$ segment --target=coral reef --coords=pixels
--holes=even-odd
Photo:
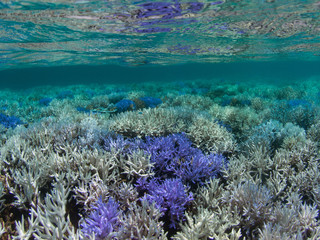
[[[313,89],[301,85],[286,87],[248,83],[234,84],[198,80],[199,82],[181,82],[137,84],[122,86],[102,85],[81,85],[65,87],[45,87],[17,93],[0,89],[0,193],[0,239],[165,239],[320,239],[319,205],[320,201],[320,160],[319,102],[316,98],[320,88],[319,81],[312,83]],[[190,3],[189,7],[198,9]]]

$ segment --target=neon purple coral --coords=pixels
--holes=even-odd
[[[119,205],[111,198],[109,199],[108,203],[103,202],[101,197],[96,203],[96,206],[93,207],[93,211],[85,221],[81,225],[82,231],[86,237],[91,237],[89,236],[95,235],[95,239],[100,240],[108,238],[108,239],[114,237],[117,233],[120,223],[118,217],[119,213],[118,209]]]

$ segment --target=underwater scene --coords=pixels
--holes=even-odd
[[[149,240],[154,239],[191,240],[312,240],[320,240],[320,2],[307,0],[165,0],[161,1],[143,0],[0,0],[0,239],[31,240],[35,239],[62,240]]]

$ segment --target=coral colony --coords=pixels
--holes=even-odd
[[[320,139],[319,102],[319,81],[312,82],[313,89],[300,87],[279,87],[272,85],[246,87],[246,83],[234,84],[199,81],[195,89],[195,83],[186,81],[182,84],[174,83],[160,85],[146,84],[138,87],[129,85],[122,89],[107,85],[93,86],[73,86],[62,88],[31,89],[18,99],[15,92],[1,91],[0,114],[1,146],[0,211],[0,233],[3,239],[100,239],[175,239],[179,240],[214,239],[320,239],[319,207],[320,199],[319,143]],[[139,19],[162,12],[168,21],[174,15],[180,14],[180,10],[164,3],[150,5],[142,4]],[[184,11],[196,12],[204,6],[190,3]]]

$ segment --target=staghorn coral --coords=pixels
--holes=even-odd
[[[165,104],[169,104],[171,106],[175,106],[186,107],[191,108],[197,110],[204,110],[208,109],[213,105],[213,101],[208,97],[204,97],[196,95],[187,94],[185,95],[178,96],[173,99],[167,103]]]
[[[215,238],[216,239],[239,239],[241,235],[241,230],[239,226],[241,217],[238,213],[237,209],[233,209],[230,204],[226,204],[222,201],[226,190],[219,179],[211,179],[208,183],[200,187],[194,196],[195,200],[196,209],[192,209],[191,214],[186,213],[187,222],[180,224],[182,230],[175,235],[174,239],[197,239],[196,234],[198,234],[198,237],[203,236],[199,239]]]
[[[115,106],[117,112],[122,112],[134,110],[136,109],[136,105],[132,100],[126,99],[122,99],[122,100],[116,103]]]
[[[24,124],[22,120],[19,118],[15,116],[8,116],[4,114],[0,113],[0,124],[4,126],[6,128],[14,128],[18,125]]]
[[[193,214],[193,218],[186,212],[186,221],[181,227],[181,231],[178,232],[172,239],[182,240],[197,239],[203,240],[208,239],[216,239],[237,240],[242,238],[241,230],[235,227],[239,222],[239,217],[233,215],[237,214],[233,214],[231,209],[219,209],[215,212],[205,209],[199,208],[197,214]]]
[[[162,214],[161,214],[160,210],[156,207],[154,203],[151,204],[147,201],[140,201],[140,203],[133,202],[129,207],[129,213],[120,217],[123,224],[123,228],[119,234],[119,239],[140,239],[161,240],[165,240],[167,239],[165,231],[163,229],[163,223],[160,219]]]
[[[283,140],[283,137],[281,133],[283,126],[280,122],[272,120],[271,120],[266,123],[258,126],[254,128],[252,133],[244,145],[245,145],[246,148],[247,146],[246,153],[250,148],[260,146],[265,149],[270,153],[280,146]]]
[[[92,97],[88,102],[87,100],[85,105],[84,103],[84,107],[87,109],[93,110],[96,109],[101,109],[99,108],[105,109],[109,107],[110,106],[109,97],[106,95],[98,95],[100,96],[96,96]]]
[[[154,138],[150,137],[146,137],[146,142],[140,146],[143,149],[151,155],[151,160],[155,165],[155,170],[159,175],[164,174],[168,174],[166,173],[172,172],[172,165],[175,165],[175,162],[179,161],[180,159],[184,159],[191,155],[191,156],[196,154],[197,150],[190,145],[192,144],[185,134],[174,134],[164,137],[158,137]]]
[[[145,88],[134,98],[126,94],[131,89],[117,91],[110,87],[95,86],[90,89],[80,86],[67,88],[74,94],[73,98],[53,99],[47,107],[39,105],[39,100],[56,96],[61,90],[49,88],[17,97],[7,91],[0,102],[1,112],[7,116],[16,115],[28,124],[6,129],[2,125],[0,147],[1,192],[0,205],[0,234],[3,239],[55,239],[55,234],[62,239],[91,239],[79,229],[79,223],[84,222],[100,198],[106,205],[111,198],[119,204],[118,219],[120,226],[115,233],[119,239],[319,239],[319,209],[320,195],[318,122],[308,110],[313,103],[311,97],[304,99],[295,94],[286,100],[276,101],[274,95],[275,88],[245,88],[232,91],[227,90],[220,96],[210,95],[211,101],[192,93],[203,94],[206,90],[199,89],[195,83],[184,87],[174,86],[173,90],[152,85],[152,92]],[[110,108],[122,99],[135,99],[144,96],[157,96],[165,102],[157,108],[111,115],[104,111],[79,112],[76,108],[81,107],[87,109]],[[292,123],[276,122],[268,108],[281,102],[294,114]],[[183,205],[183,197],[188,198],[192,194],[193,199],[184,206],[183,211],[162,210],[177,207],[173,204],[176,199],[178,204]],[[224,99],[233,99],[233,106],[221,107],[213,102],[219,103]],[[218,135],[205,136],[208,125],[218,129]],[[224,146],[230,136],[235,147],[232,151],[226,150]],[[189,130],[196,126],[197,132],[198,146]],[[109,127],[119,118],[114,134],[109,132]],[[132,121],[128,131],[120,125],[128,120]],[[179,178],[179,183],[175,185],[168,183],[173,178]],[[300,116],[314,118],[300,123]],[[205,89],[217,89],[211,82]],[[186,194],[174,190],[178,185]],[[151,182],[157,190],[149,190]],[[251,106],[246,103],[241,100],[251,100]],[[202,139],[213,139],[221,135],[217,140],[207,141]],[[149,105],[140,99],[141,106]],[[223,124],[232,126],[227,130]],[[95,93],[86,94],[87,89]],[[181,91],[188,94],[181,97]],[[164,108],[175,104],[180,106]],[[251,148],[244,146],[250,142]],[[224,154],[224,159],[216,152]],[[59,181],[57,175],[63,175]],[[179,197],[167,197],[171,194]]]
[[[216,152],[222,154],[228,154],[233,153],[236,149],[236,144],[231,133],[227,131],[224,127],[220,126],[217,122],[211,120],[203,117],[198,117],[193,120],[193,122],[188,129],[187,132],[188,135],[194,144],[199,148],[206,152]]]
[[[214,104],[208,111],[213,118],[222,121],[230,126],[232,130],[232,132],[235,136],[236,137],[241,139],[244,132],[258,125],[264,120],[266,113],[262,112],[258,114],[254,110],[249,107],[245,107],[241,108],[229,106],[225,107],[222,107],[216,104]]]
[[[144,186],[141,185],[141,183],[137,186],[139,190],[140,189],[144,189],[147,193],[142,197],[142,201],[147,201],[150,203],[155,202],[157,208],[159,208],[161,213],[165,214],[165,217],[169,217],[169,228],[176,228],[178,223],[184,219],[184,211],[187,205],[193,200],[192,193],[187,194],[187,190],[182,183],[180,179],[167,179],[163,181],[152,180],[149,182],[144,182]]]
[[[307,130],[310,126],[316,122],[316,120],[319,116],[319,107],[304,100],[294,99],[289,100],[291,101],[280,101],[273,104],[272,108],[273,110],[271,114],[271,118],[279,121],[284,124],[288,122],[291,122]]]
[[[286,206],[280,206],[280,204],[275,208],[272,221],[264,224],[263,228],[259,229],[259,238],[264,239],[316,239],[320,236],[319,229],[319,224],[317,220],[317,217],[319,213],[319,210],[317,210],[315,205],[309,205],[302,203],[301,199],[298,194],[293,192],[288,198]]]
[[[318,192],[320,185],[320,180],[319,165],[317,161],[312,161],[314,162],[309,162],[307,166],[301,171],[293,175],[288,176],[288,182],[290,183],[291,187],[291,192],[296,192],[302,195],[304,199],[307,203],[313,202],[317,202],[318,196]]]
[[[226,163],[226,159],[221,155],[213,153],[206,155],[199,149],[193,147],[191,142],[187,137],[184,133],[181,134],[172,134],[165,137],[155,137],[157,138],[146,137],[145,144],[143,141],[139,146],[151,155],[151,161],[154,165],[154,170],[157,177],[172,176],[180,178],[183,182],[191,185],[202,184],[209,179],[217,176]]]
[[[109,152],[116,153],[116,156],[118,167],[122,169],[121,172],[129,177],[147,177],[153,175],[151,171],[153,164],[150,159],[151,157],[150,153],[146,152],[139,148],[142,143],[141,139],[133,139],[133,140],[122,138],[124,137],[120,135],[113,137],[110,136],[104,139],[104,144],[103,148]]]
[[[259,97],[254,97],[256,98],[252,98],[251,101],[251,107],[257,112],[264,110],[267,106],[267,105],[263,99]]]
[[[280,88],[275,91],[274,92],[275,97],[278,99],[284,99],[288,100],[292,99],[301,98],[306,94],[300,89],[296,89],[290,86],[286,87],[284,87]]]
[[[50,180],[49,173],[50,171],[48,167],[49,166],[41,165],[37,161],[33,161],[26,166],[19,169],[10,169],[10,176],[8,173],[6,176],[7,186],[9,191],[16,199],[13,204],[19,207],[23,207],[26,205],[31,203],[34,199],[38,199],[40,193],[39,189],[45,186]]]
[[[99,177],[97,174],[93,176],[86,180],[79,181],[78,185],[73,188],[74,196],[77,202],[78,205],[79,203],[82,207],[83,205],[84,210],[89,211],[92,205],[99,200],[99,197],[103,197],[103,199],[109,196],[109,187],[103,184],[103,182]]]
[[[254,237],[257,233],[257,229],[261,228],[264,224],[272,219],[272,197],[269,190],[266,187],[258,185],[254,183],[247,181],[246,183],[240,184],[223,195],[222,202],[231,206],[231,209],[239,211],[241,217],[240,224],[243,234],[250,237]]]
[[[251,133],[247,140],[241,145],[244,149],[243,151],[247,153],[255,148],[259,147],[263,148],[272,156],[276,150],[280,148],[284,144],[285,140],[297,138],[295,139],[305,139],[305,130],[291,123],[288,123],[283,126],[281,123],[275,120],[269,120],[269,121],[256,127],[251,130]]]
[[[115,238],[120,227],[119,214],[118,207],[120,206],[110,197],[107,203],[103,202],[101,196],[92,208],[90,215],[86,218],[85,218],[81,224],[81,229],[85,236],[88,237],[95,236],[95,239],[99,240],[110,239]]]
[[[66,207],[70,190],[69,186],[64,186],[63,182],[66,175],[62,174],[60,175],[56,175],[55,178],[56,182],[53,183],[53,190],[45,196],[43,203],[38,200],[34,201],[30,210],[30,217],[28,217],[28,227],[26,230],[24,222],[24,218],[23,216],[21,222],[16,222],[17,231],[18,235],[15,236],[15,239],[28,239],[33,236],[36,239],[72,239],[77,235],[76,231],[72,225],[68,216],[66,217],[67,212]],[[65,236],[69,236],[69,238],[65,238]]]
[[[199,152],[199,153],[195,155],[188,159],[184,159],[179,161],[172,166],[175,175],[179,177],[184,183],[188,183],[191,187],[198,183],[201,185],[206,181],[211,178],[217,177],[221,173],[221,169],[226,165],[226,161],[224,157],[213,153],[206,156]]]
[[[208,239],[210,236],[210,228],[213,222],[214,217],[214,213],[211,212],[206,209],[202,210],[201,208],[200,210],[198,210],[202,213],[191,218],[187,212],[186,215],[186,223],[181,227],[182,231],[178,232],[173,238],[174,239],[184,240],[195,239]]]
[[[312,125],[310,127],[307,132],[307,137],[311,140],[319,145],[320,139],[320,122],[319,120],[317,121]]]
[[[160,136],[167,135],[171,133],[181,132],[185,127],[185,123],[177,115],[175,109],[153,108],[150,109],[144,109],[140,112],[129,112],[121,113],[110,119],[109,126],[110,130],[127,137],[135,137],[156,136]]]

